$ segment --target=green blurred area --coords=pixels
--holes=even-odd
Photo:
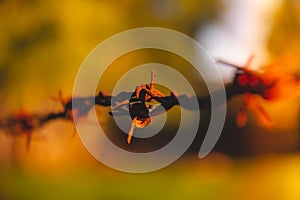
[[[300,8],[300,4],[298,1],[288,0],[282,1],[281,7],[275,14],[274,18],[275,18],[273,26],[270,34],[269,39],[267,46],[272,56],[276,59],[286,56],[288,56],[291,61],[295,62],[294,65],[299,66],[300,45],[300,40],[299,36],[300,32],[300,19],[299,14]]]
[[[1,56],[0,60],[1,100],[5,101],[10,107],[17,108],[23,107],[33,110],[48,96],[56,94],[58,90],[64,91],[68,96],[71,92],[76,73],[83,60],[94,47],[108,37],[125,30],[146,26],[159,26],[174,29],[193,37],[201,27],[209,20],[214,20],[221,5],[218,0],[211,1],[205,0],[197,1],[193,0],[175,1],[126,0],[122,1],[94,0],[85,1],[77,0],[73,1],[67,0],[61,2],[43,0],[37,1],[16,0],[12,1],[1,1],[0,6],[0,49]]]
[[[47,174],[35,172],[30,172],[7,170],[1,170],[0,199],[90,199],[189,199],[223,199],[238,200],[242,199],[249,200],[255,199],[260,200],[270,199],[275,200],[287,199],[288,200],[296,200],[300,198],[300,187],[299,182],[300,173],[298,167],[300,163],[300,157],[295,155],[285,156],[272,156],[253,159],[241,160],[233,160],[221,154],[211,154],[202,161],[186,157],[178,161],[174,165],[162,170],[145,174],[128,174],[114,171],[107,168],[84,168],[80,171],[72,170],[63,173]]]
[[[33,141],[30,152],[25,151],[25,136],[14,138],[0,132],[0,199],[210,199],[279,199],[296,200],[300,199],[300,177],[298,147],[299,149],[299,131],[295,132],[294,127],[283,128],[279,126],[271,130],[257,126],[252,118],[247,127],[240,129],[233,124],[239,99],[234,99],[229,105],[229,112],[224,131],[215,150],[223,153],[211,153],[207,158],[200,160],[195,153],[199,148],[199,144],[195,144],[191,149],[192,154],[186,156],[165,169],[152,173],[144,174],[126,174],[112,170],[102,165],[88,154],[77,136],[72,136],[73,130],[72,124],[63,122],[54,122],[37,132],[38,137]],[[70,0],[58,1],[36,0],[0,0],[0,106],[3,116],[22,109],[31,112],[47,112],[57,109],[57,105],[49,100],[48,96],[55,96],[60,89],[67,96],[71,94],[76,73],[87,54],[98,44],[114,34],[133,28],[147,26],[156,26],[170,28],[186,34],[194,38],[207,24],[220,19],[221,13],[227,6],[218,0],[109,0]],[[300,27],[299,2],[290,0],[286,0],[274,17],[274,24],[270,34],[268,46],[270,55],[274,58],[288,57],[291,65],[299,66],[300,41],[299,34]],[[191,74],[189,64],[179,58],[167,53],[148,50],[148,51],[132,53],[118,59],[106,73],[110,74],[114,66],[118,67],[117,76],[100,79],[100,86],[111,90],[113,84],[123,72],[133,66],[146,62],[154,62],[185,66],[187,70],[182,73]],[[196,75],[192,80],[195,86],[200,77]],[[205,90],[205,85],[199,84],[197,91]],[[100,108],[101,114],[108,111]],[[248,158],[249,154],[255,158]]]

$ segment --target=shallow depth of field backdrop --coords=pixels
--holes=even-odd
[[[4,118],[16,112],[23,111],[27,113],[49,113],[60,109],[59,103],[53,101],[48,97],[56,96],[60,89],[66,98],[71,94],[76,73],[84,59],[95,46],[107,38],[122,31],[133,28],[147,26],[156,26],[170,28],[186,34],[200,42],[208,51],[212,57],[224,58],[238,64],[244,64],[251,53],[255,54],[253,68],[275,61],[280,61],[285,69],[299,73],[300,61],[300,2],[293,0],[260,1],[224,0],[78,0],[51,1],[40,0],[0,0],[0,117]],[[241,99],[237,97],[230,101],[225,126],[220,139],[213,152],[204,159],[198,159],[197,155],[200,145],[201,135],[184,156],[167,168],[149,174],[126,174],[108,168],[94,159],[83,146],[76,134],[72,123],[59,120],[50,123],[34,132],[30,150],[26,151],[26,137],[21,134],[16,135],[0,130],[0,199],[163,199],[279,199],[296,200],[300,199],[299,109],[299,99],[293,99],[273,104],[263,103],[275,122],[273,127],[267,128],[258,124],[253,114],[249,113],[250,119],[246,127],[240,128],[235,125],[235,116]],[[177,57],[167,53],[148,50],[129,54],[113,64],[119,74],[138,64],[149,62],[162,62],[169,65],[188,65]],[[233,71],[225,67],[219,66],[225,82],[231,81]],[[111,91],[110,78],[102,80]],[[103,116],[108,110],[100,110]]]

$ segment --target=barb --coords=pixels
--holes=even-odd
[[[273,124],[273,120],[261,105],[259,101],[264,100],[267,102],[273,102],[292,97],[298,96],[300,91],[300,81],[297,75],[285,72],[284,70],[278,70],[278,68],[274,69],[277,64],[272,64],[262,67],[268,70],[262,72],[254,71],[249,68],[252,61],[254,57],[251,55],[247,62],[245,66],[239,66],[226,61],[220,60],[215,61],[218,63],[227,65],[236,68],[236,71],[232,83],[228,84],[226,88],[227,100],[229,100],[233,97],[238,95],[242,95],[243,102],[239,109],[238,115],[236,121],[238,126],[245,126],[247,122],[247,108],[251,109],[257,116],[260,123],[265,126],[270,126]]]

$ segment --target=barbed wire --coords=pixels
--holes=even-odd
[[[115,96],[106,95],[101,91],[95,96],[70,98],[66,100],[62,98],[60,91],[58,98],[51,98],[61,103],[63,108],[62,111],[45,114],[29,114],[25,112],[20,112],[4,118],[0,119],[0,128],[9,135],[16,136],[20,134],[27,134],[27,148],[29,148],[32,134],[33,131],[42,127],[46,124],[57,119],[61,119],[73,122],[74,118],[76,118],[88,115],[90,111],[94,106],[111,107],[111,111],[107,113],[112,116],[130,116],[132,120],[132,126],[128,134],[127,142],[130,143],[134,127],[142,128],[146,126],[151,122],[151,118],[166,112],[175,106],[179,106],[185,109],[190,110],[203,109],[209,109],[211,106],[210,96],[215,95],[219,92],[218,90],[209,95],[201,96],[177,95],[175,92],[171,91],[170,95],[166,95],[154,88],[154,71],[152,75],[151,83],[138,86],[133,92],[122,92]],[[217,60],[218,63],[236,68],[235,75],[232,82],[225,85],[226,98],[229,102],[233,97],[241,95],[243,101],[239,109],[236,120],[237,126],[244,126],[247,121],[246,109],[249,108],[257,114],[260,121],[263,125],[268,126],[273,124],[272,119],[260,104],[257,98],[263,99],[269,102],[276,101],[288,97],[280,93],[280,89],[286,87],[294,87],[296,91],[290,90],[292,95],[299,94],[300,81],[299,76],[293,74],[285,73],[276,74],[267,72],[261,73],[249,69],[252,58],[251,56],[245,66],[238,66],[222,60]],[[195,99],[198,101],[198,106],[194,106],[194,104],[189,102]],[[226,102],[219,101],[216,106],[221,106],[226,104]]]

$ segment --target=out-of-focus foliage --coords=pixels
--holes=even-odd
[[[76,73],[81,63],[87,55],[95,46],[108,37],[125,30],[145,26],[157,26],[171,28],[192,36],[208,21],[214,19],[221,7],[219,0],[142,0],[124,0],[120,1],[112,0],[66,0],[62,1],[32,0],[2,0],[0,4],[0,51],[1,55],[0,60],[0,99],[11,107],[25,107],[30,110],[38,110],[47,96],[55,94],[60,89],[70,95]]]
[[[300,32],[300,2],[296,0],[284,0],[280,9],[276,12],[274,22],[269,39],[268,44],[268,48],[270,52],[274,59],[278,59],[283,58],[287,65],[299,66],[300,62],[300,36],[299,38]]]
[[[226,200],[251,200],[255,199],[260,200],[296,200],[300,199],[299,170],[300,159],[299,156],[289,156],[267,157],[238,161],[229,158],[221,154],[211,154],[204,160],[199,160],[184,159],[178,162],[177,165],[152,173],[142,174],[136,175],[121,173],[106,169],[96,169],[73,171],[63,174],[59,173],[53,174],[41,175],[37,173],[17,173],[13,176],[7,176],[7,171],[2,169],[0,173],[2,186],[0,182],[0,199],[28,199],[32,200],[39,199],[74,199],[72,200],[83,199],[95,200],[102,199],[143,199],[147,200],[160,199],[200,199],[217,200],[221,199]]]

